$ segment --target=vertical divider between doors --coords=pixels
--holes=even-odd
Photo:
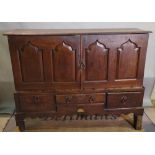
[[[81,64],[83,56],[82,55],[82,35],[80,33],[80,61],[79,59],[80,65],[79,63],[80,67],[80,90],[84,89],[83,88],[83,74],[82,76],[83,72],[81,68]]]

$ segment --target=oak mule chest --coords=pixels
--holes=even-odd
[[[144,91],[143,83],[144,69],[149,33],[150,32],[137,29],[76,29],[60,30],[56,29],[50,30],[28,30],[15,30],[5,33],[8,37],[13,72],[16,92],[15,91],[16,119],[16,123],[21,131],[25,130],[25,125],[24,121],[26,117],[59,117],[65,115],[72,115],[76,114],[87,115],[116,115],[134,113],[134,127],[137,129],[141,129],[142,125],[143,107],[142,108]]]

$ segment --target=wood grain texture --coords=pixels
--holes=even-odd
[[[22,74],[22,78],[24,82],[33,82],[44,81],[43,67],[42,50],[40,49],[36,46],[32,44],[30,43],[32,42],[27,42],[26,45],[25,43],[21,49],[18,49],[21,69]]]
[[[29,94],[19,93],[21,94],[17,94],[19,99],[19,108],[21,112],[36,112],[51,111],[53,110],[54,111],[56,110],[56,106],[54,101],[54,97],[50,94],[44,93],[27,93]]]
[[[136,79],[137,77],[137,73],[139,65],[139,57],[140,49],[137,45],[137,44],[133,42],[129,39],[128,41],[124,43],[118,48],[117,59],[117,79]]]
[[[53,61],[54,69],[53,67],[54,75],[54,81],[59,82],[71,82],[76,81],[76,74],[75,76],[76,70],[76,54],[75,52],[70,45],[68,45],[64,42],[63,42],[57,46],[53,52]]]
[[[98,81],[107,80],[108,76],[108,50],[105,45],[101,43],[97,40],[95,42],[89,45],[88,49],[86,49],[85,54],[85,62],[86,67],[85,65],[86,69],[85,67],[86,73],[86,81]]]
[[[85,104],[101,103],[105,103],[106,100],[105,93],[96,93],[94,94],[72,94],[60,95],[56,95],[56,103],[65,104],[83,104],[87,103]]]
[[[143,92],[123,92],[119,93],[108,93],[107,98],[107,108],[119,108],[134,107],[140,107],[142,106],[143,98],[143,94],[144,96]]]
[[[133,113],[135,121],[134,125],[136,129],[141,129],[141,119],[144,110],[142,106],[142,102],[144,93],[143,81],[145,61],[148,41],[149,31],[144,31],[136,29],[119,29],[117,30],[44,30],[19,30],[6,33],[8,37],[11,59],[16,91],[15,95],[16,113],[16,123],[22,131],[25,129],[25,123],[24,121],[26,117],[40,117],[42,118],[51,116],[56,117],[64,115],[84,114],[85,115],[104,115],[113,114],[117,115]]]

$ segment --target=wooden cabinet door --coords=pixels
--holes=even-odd
[[[137,40],[136,41],[134,37],[134,40],[130,39],[130,38],[125,40],[125,39],[126,38],[122,37],[119,42],[120,42],[120,46],[117,48],[116,59],[116,75],[115,79],[118,80],[135,80],[143,77],[139,76],[142,74],[139,72],[143,71],[140,69],[142,69],[140,65],[144,65],[144,63],[142,59],[144,52],[143,54],[143,49],[144,43],[142,46],[140,40],[137,36]]]
[[[146,54],[148,38],[148,34],[114,34],[112,35],[86,35],[82,36],[82,59],[81,57],[82,63],[82,83],[84,88],[97,89],[115,88],[132,87],[143,87],[143,82],[144,70]]]
[[[46,89],[53,90],[62,89],[60,90],[67,89],[76,89],[80,88],[80,70],[79,66],[80,58],[80,37],[77,35],[73,36],[10,36],[9,39],[10,51],[12,62],[14,76],[16,88],[17,90],[32,89]]]
[[[30,42],[27,42],[25,45],[24,43],[22,47],[18,49],[18,53],[20,62],[20,66],[22,78],[23,82],[42,82],[44,81],[43,70],[43,61],[42,57],[43,53],[43,50],[38,47],[40,46],[37,46]]]
[[[8,40],[9,42],[10,53],[11,57],[12,65],[16,90],[35,89],[40,88],[45,85],[43,83],[45,82],[44,69],[44,65],[43,54],[45,50],[39,45],[38,40],[36,37],[35,40],[32,36],[32,38],[27,36],[9,36]]]
[[[101,40],[101,36],[95,35],[86,35],[82,37],[82,76],[82,82],[84,87],[99,88],[103,83],[107,83],[108,79],[108,74],[109,56],[109,49],[107,45],[107,44],[106,36],[104,41],[104,36],[103,35]]]
[[[56,36],[52,39],[56,41],[53,43],[52,52],[52,60],[53,68],[52,66],[53,72],[53,86],[57,89],[79,89],[80,87],[80,68],[79,64],[80,60],[80,37],[78,36]]]
[[[113,74],[112,75],[110,81],[114,81],[113,84],[120,87],[142,87],[143,85],[143,81],[145,62],[147,48],[148,38],[148,34],[125,34],[123,35],[117,35],[113,36],[113,40],[115,40],[115,42],[111,52],[112,52],[112,57],[113,63],[111,60],[111,69]]]

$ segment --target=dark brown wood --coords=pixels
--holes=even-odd
[[[97,93],[95,94],[72,94],[60,95],[56,95],[56,103],[65,104],[83,104],[81,103],[86,104],[100,103],[104,103],[106,102],[105,93]]]
[[[61,42],[63,43],[59,44],[53,52],[53,59],[54,69],[53,67],[54,75],[54,81],[57,82],[71,82],[76,81],[76,55],[75,50],[73,50],[71,46],[67,45],[65,42]]]
[[[15,95],[16,113],[16,122],[22,132],[25,128],[24,121],[25,117],[58,117],[64,115],[72,115],[76,114],[83,115],[107,115],[111,114],[118,115],[132,113],[134,113],[134,125],[136,129],[141,129],[143,110],[142,104],[144,92],[143,83],[144,70],[149,31],[144,31],[137,29],[110,29],[106,30],[100,29],[91,29],[89,30],[16,30],[5,33],[8,37],[11,59],[16,91]]]
[[[56,111],[56,107],[54,99],[55,98],[51,95],[53,94],[41,93],[31,93],[27,94],[23,93],[19,93],[21,94],[17,94],[19,99],[19,106],[20,111],[25,112],[34,112],[41,111],[39,112],[48,111]]]
[[[31,43],[32,42],[27,42],[27,44],[23,45],[24,46],[20,48],[22,49],[17,49],[18,51],[20,62],[21,72],[22,76],[22,80],[25,82],[39,82],[44,81],[43,68],[43,63],[42,54],[43,56],[42,52],[44,52],[36,46]]]
[[[88,49],[85,49],[84,56],[85,54],[85,62],[83,63],[85,72],[85,77],[86,81],[103,81],[108,79],[108,57],[109,59],[108,53],[109,51],[104,44],[100,43],[97,39],[96,41],[88,46]]]
[[[80,61],[80,36],[76,35],[76,36],[38,36],[21,36],[9,37],[9,41],[10,51],[15,82],[16,90],[22,90],[27,88],[31,90],[32,88],[37,89],[45,89],[43,90],[52,89],[74,89],[80,87],[80,69],[79,65]]]
[[[85,63],[85,68],[82,69],[82,78],[83,84],[85,88],[94,88],[99,89],[108,88],[113,87],[111,88],[120,87],[140,87],[143,85],[142,80],[143,82],[144,68],[146,51],[148,36],[148,34],[125,34],[123,35],[83,35],[82,38],[82,61],[84,65]],[[88,52],[93,52],[89,50],[91,45],[92,47],[92,45],[96,47],[96,53],[94,48],[94,51],[95,55],[93,55],[89,65],[87,58]],[[102,56],[98,55],[101,53],[104,53],[104,58],[100,59]],[[90,73],[87,73],[92,66],[92,69]],[[88,76],[89,74],[89,79],[88,80]],[[108,57],[105,56],[108,55]],[[98,61],[95,60],[97,59]],[[102,67],[104,66],[105,68]]]
[[[119,108],[134,107],[140,107],[142,106],[143,98],[143,94],[144,96],[143,92],[123,92],[119,93],[108,93],[107,96],[107,108]]]
[[[25,118],[23,114],[15,114],[16,124],[18,126],[20,131],[24,131],[25,129],[25,123],[24,118]]]
[[[58,109],[57,109],[59,114],[60,112],[62,115],[67,114],[71,115],[72,114],[78,114],[76,113],[83,114],[89,114],[93,115],[98,114],[103,114],[104,108],[104,104],[102,103],[98,103],[94,104],[64,104],[66,105],[59,104],[57,105]]]
[[[117,54],[117,69],[116,78],[119,79],[136,79],[137,77],[138,68],[139,64],[139,61],[140,49],[141,51],[140,47],[138,47],[136,43],[132,42],[129,38],[129,40],[121,45],[117,50],[118,51]]]

